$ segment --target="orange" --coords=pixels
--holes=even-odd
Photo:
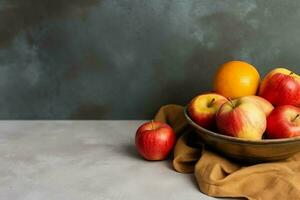
[[[244,96],[251,95],[255,95],[257,91],[260,81],[260,76],[258,72],[255,67],[248,63],[241,61],[230,61],[220,66],[215,75],[213,83],[214,91],[226,97],[232,98],[232,99]]]

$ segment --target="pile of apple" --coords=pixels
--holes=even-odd
[[[202,127],[225,135],[253,140],[260,140],[264,138],[276,139],[277,138],[286,138],[300,136],[300,77],[296,74],[285,68],[277,68],[269,72],[260,83],[260,76],[254,66],[242,61],[231,61],[222,65],[217,72],[215,76],[215,92],[209,92],[201,94],[192,99],[188,106],[188,113],[192,120]],[[139,127],[136,133],[135,140],[136,147],[141,156],[148,160],[162,160],[166,158],[173,148],[176,141],[176,136],[172,127],[164,123],[151,121],[145,123]]]
[[[296,74],[285,68],[276,68],[267,74],[258,87],[257,95],[244,96],[233,99],[231,99],[215,92],[210,92],[199,95],[192,99],[188,106],[188,113],[193,121],[202,127],[229,136],[254,140],[259,140],[265,138],[275,139],[278,138],[286,138],[300,136],[300,77]]]

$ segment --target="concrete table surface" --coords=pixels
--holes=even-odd
[[[0,200],[7,200],[111,200],[132,200],[136,199],[143,200],[166,200],[183,200],[215,199],[201,193],[192,174],[179,174],[172,169],[170,161],[151,162],[141,159],[136,152],[134,145],[135,129],[144,121],[0,121]]]

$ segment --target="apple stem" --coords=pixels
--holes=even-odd
[[[233,102],[232,104],[232,99],[229,97],[227,97],[228,100],[232,107],[234,107]]]
[[[292,121],[295,121],[299,116],[299,115],[298,113]]]
[[[208,107],[212,106],[213,102],[214,104],[215,98],[213,98],[209,104],[208,106],[210,106]]]
[[[153,122],[155,121],[151,120],[152,130],[154,130]]]
[[[295,72],[290,72],[290,74],[289,75],[295,74],[293,73]]]

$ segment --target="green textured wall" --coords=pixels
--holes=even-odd
[[[263,76],[269,69],[279,66],[285,66],[299,73],[300,55],[300,1],[296,0],[287,1],[277,0],[222,0],[217,1],[207,0],[171,0],[167,1],[151,0],[71,0],[0,0],[0,119],[133,119],[150,118],[161,105],[169,103],[185,104],[198,93],[210,89],[212,76],[219,64],[234,59],[245,60],[255,65]]]

